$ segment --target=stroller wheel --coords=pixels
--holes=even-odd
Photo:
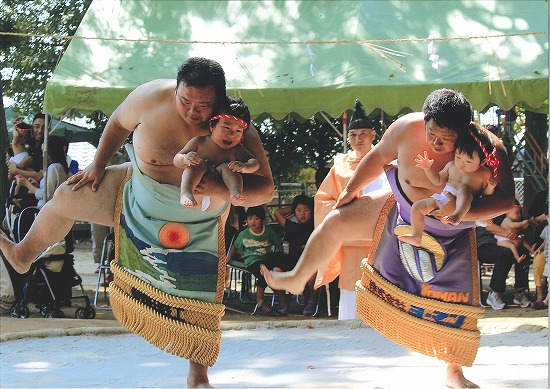
[[[42,304],[36,307],[39,308],[40,314],[44,317],[51,317],[50,315],[54,310],[54,309],[53,305],[49,304]]]
[[[86,306],[88,307],[79,307],[75,312],[75,317],[78,319],[91,319],[95,318],[96,313],[94,309],[90,306]]]
[[[23,306],[15,305],[10,311],[10,316],[13,318],[21,318],[25,319],[29,317],[30,315],[30,311],[27,305]]]

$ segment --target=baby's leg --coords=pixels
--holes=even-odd
[[[525,254],[520,256],[518,250],[516,246],[512,241],[508,240],[504,240],[502,241],[498,241],[497,244],[498,246],[505,247],[511,250],[517,262],[520,263],[526,258]]]
[[[230,171],[227,162],[219,165],[216,169],[220,174],[225,184],[228,188],[230,192],[230,201],[234,206],[238,206],[242,205],[245,199],[242,195],[243,189],[243,179],[241,173]]]
[[[435,199],[431,198],[421,200],[417,201],[413,204],[411,211],[411,220],[412,234],[405,234],[398,236],[398,239],[402,241],[410,244],[416,246],[421,246],[422,242],[422,234],[423,236],[425,222],[424,221],[424,216],[429,213],[438,208],[437,204]]]
[[[470,209],[473,198],[473,194],[465,184],[457,190],[455,212],[445,218],[453,225],[458,225],[464,216]]]
[[[180,189],[181,191],[180,203],[184,206],[189,207],[197,206],[197,202],[193,195],[193,191],[200,181],[202,177],[205,173],[207,169],[207,164],[203,161],[197,165],[188,167],[183,171]]]

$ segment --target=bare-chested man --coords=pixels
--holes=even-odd
[[[16,271],[22,273],[28,271],[35,258],[48,246],[64,238],[76,220],[114,226],[117,193],[127,175],[131,173],[133,182],[137,170],[141,179],[159,187],[150,201],[156,206],[141,211],[165,212],[163,204],[167,201],[178,204],[182,212],[190,211],[179,205],[180,183],[183,170],[172,165],[174,156],[192,137],[209,134],[208,121],[216,112],[218,102],[226,98],[225,77],[223,69],[217,62],[202,58],[190,58],[178,70],[177,80],[169,79],[154,80],[136,88],[120,105],[111,116],[104,131],[93,163],[83,171],[75,175],[57,190],[53,199],[46,204],[23,241],[15,246],[3,233],[0,238],[0,250]],[[257,205],[271,201],[273,194],[273,182],[271,172],[257,131],[252,126],[244,135],[242,143],[260,161],[260,168],[253,174],[246,175],[244,182],[245,205]],[[211,201],[210,209],[221,209],[225,207],[229,198],[229,191],[213,168],[203,179],[196,191],[197,201],[207,193]],[[106,167],[109,160],[133,131],[133,163]],[[187,382],[189,387],[208,387],[207,365],[194,362],[190,360]],[[192,210],[194,214],[208,222],[210,217],[218,225],[225,222],[226,212],[219,211],[214,214]],[[215,235],[217,231],[203,232],[199,241]],[[189,244],[193,243],[193,226],[188,226],[191,236]],[[158,227],[152,239],[159,239]],[[131,215],[122,215],[121,219],[128,219]],[[132,203],[140,203],[139,198]],[[141,193],[135,193],[137,199]]]
[[[444,187],[435,185],[428,180],[423,170],[416,167],[415,158],[419,151],[428,150],[434,160],[433,168],[438,171],[454,159],[457,131],[467,131],[472,115],[470,105],[463,95],[449,89],[441,89],[433,92],[427,97],[422,112],[408,114],[395,121],[384,134],[381,141],[363,158],[349,182],[336,203],[335,208],[313,232],[296,267],[290,272],[275,274],[263,269],[262,273],[271,287],[275,289],[285,289],[292,293],[300,293],[311,276],[335,255],[342,242],[361,239],[372,239],[380,213],[388,198],[390,192],[386,190],[376,191],[360,196],[361,189],[381,174],[385,166],[394,160],[398,159],[398,167],[392,188],[395,197],[399,196],[410,205],[414,202],[441,192]],[[494,142],[500,162],[496,189],[493,195],[474,200],[469,211],[464,217],[464,221],[484,220],[498,215],[512,207],[514,202],[514,184],[505,149],[500,140],[493,136]],[[464,377],[461,365],[448,363],[446,385],[453,388],[478,386]],[[450,202],[433,214],[440,220],[454,211],[455,199],[451,197]],[[439,231],[454,227],[445,224]],[[379,251],[383,251],[388,247],[382,247]],[[396,262],[400,262],[398,254]]]

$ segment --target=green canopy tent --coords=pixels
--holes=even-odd
[[[356,98],[360,99],[368,113],[378,108],[393,116],[403,109],[420,110],[427,94],[439,87],[454,88],[464,93],[477,111],[481,111],[494,104],[506,109],[518,104],[532,111],[548,112],[548,4],[545,0],[515,1],[242,1],[94,0],[46,87],[44,109],[56,117],[75,110],[84,115],[99,110],[109,115],[136,86],[155,78],[175,78],[177,67],[189,56],[202,56],[218,60],[226,70],[228,94],[241,96],[249,106],[254,118],[267,113],[278,119],[292,112],[306,118],[321,110],[336,118],[352,107]]]

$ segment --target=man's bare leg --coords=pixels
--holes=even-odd
[[[388,198],[389,192],[384,190],[380,190],[361,197],[341,208],[331,211],[319,226],[315,228],[309,239],[299,260],[293,270],[286,272],[269,272],[265,266],[261,266],[261,271],[269,286],[274,289],[286,290],[293,294],[301,294],[308,281],[318,269],[327,265],[337,252],[344,240],[372,239],[377,220],[384,204]]]
[[[41,252],[51,245],[63,239],[68,233],[76,220],[91,222],[109,226],[113,226],[114,210],[116,195],[122,181],[126,175],[129,164],[108,167],[102,181],[96,192],[91,192],[91,182],[74,192],[70,186],[65,183],[58,188],[53,198],[44,205],[26,236],[19,244],[15,244],[4,235],[0,235],[0,251],[16,271],[22,274],[28,271],[32,263]]]
[[[462,367],[458,365],[449,363],[447,366],[447,370],[446,385],[451,388],[479,388],[478,385],[466,379],[463,374]]]
[[[196,363],[192,361],[189,361],[189,369],[187,379],[187,384],[188,388],[214,388],[209,383],[208,375],[207,374],[208,370],[208,366],[203,365]]]

